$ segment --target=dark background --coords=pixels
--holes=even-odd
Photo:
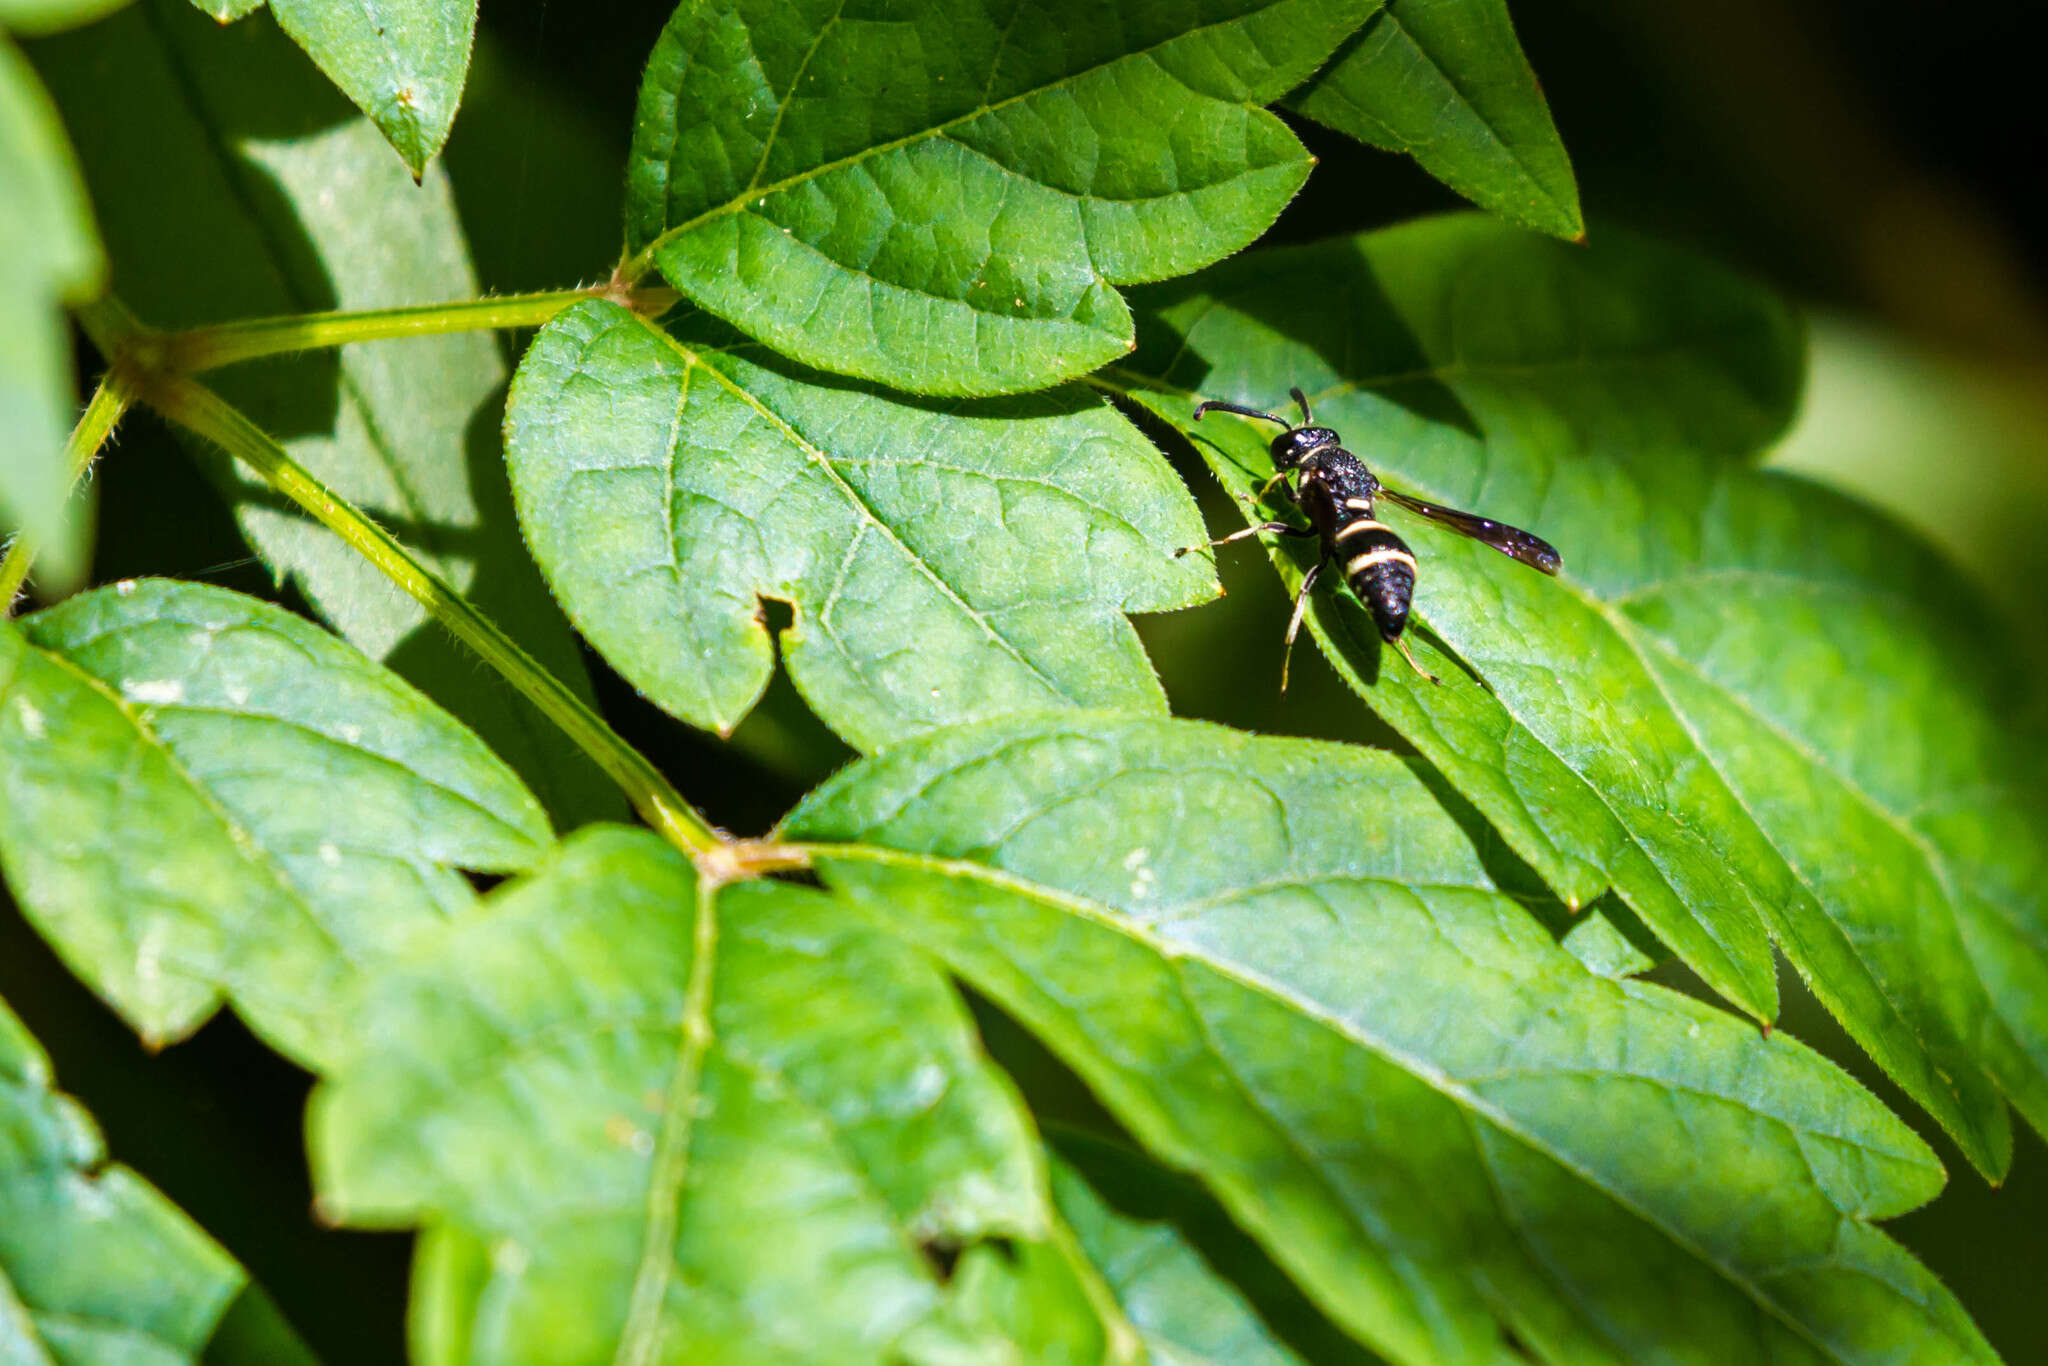
[[[1510,8],[1576,166],[1591,233],[1612,222],[1647,228],[1737,263],[1808,305],[1815,335],[1809,418],[1774,459],[1882,502],[1956,556],[2006,609],[2016,650],[2048,663],[2048,534],[2048,310],[2048,124],[2040,94],[2034,6],[1989,0],[1958,11],[1888,0],[1720,0],[1709,6],[1639,0],[1522,0]],[[328,1361],[398,1360],[409,1238],[321,1230],[312,1218],[299,1124],[309,1081],[225,1016],[155,1059],[75,982],[0,896],[0,991],[53,1053],[61,1082],[100,1118],[115,1156],[145,1172],[241,1258]],[[469,92],[446,155],[486,288],[507,291],[593,282],[618,255],[617,191],[640,66],[669,6],[626,0],[486,4]],[[1787,974],[1784,1026],[1862,1075],[1944,1153],[1952,1183],[1935,1205],[1886,1226],[1948,1281],[2010,1363],[2048,1360],[2048,1318],[2037,1308],[2048,1267],[2048,1151],[2024,1126],[2007,1188],[1993,1193],[1851,1047]],[[1297,656],[1293,691],[1275,702],[1282,594],[1251,553],[1223,557],[1228,599],[1198,612],[1140,623],[1180,712],[1266,729],[1393,743],[1312,654]],[[740,831],[764,829],[800,791],[848,757],[780,682],[731,747],[714,745],[648,708],[592,660],[606,707],[624,734],[672,770],[714,819]],[[220,507],[161,431],[136,418],[98,483],[103,521],[94,580],[169,572],[272,594]],[[1408,162],[1301,125],[1321,164],[1274,236],[1302,241],[1456,207],[1458,201]]]

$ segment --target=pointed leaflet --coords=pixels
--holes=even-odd
[[[1471,201],[1510,222],[1572,240],[1585,235],[1575,179],[1537,80],[1518,44],[1504,0],[1390,0],[1328,66],[1287,100],[1289,107],[1325,125],[1379,147],[1412,155],[1423,168]]]
[[[1538,529],[1564,552],[1564,577],[1550,581],[1396,509],[1386,513],[1421,555],[1416,646],[1446,684],[1432,688],[1380,659],[1376,637],[1346,597],[1320,600],[1311,624],[1338,668],[1565,895],[1582,901],[1609,880],[1653,930],[1731,996],[1767,982],[1760,937],[1766,929],[1860,1044],[1992,1174],[2004,1169],[2011,1137],[1995,1081],[2040,1125],[2048,1116],[2048,919],[2039,851],[2048,843],[2048,810],[2001,726],[2019,690],[1974,596],[1916,540],[1863,507],[1739,459],[1775,435],[1797,382],[1795,335],[1776,307],[1715,269],[1613,234],[1584,251],[1459,218],[1245,262],[1153,301],[1161,383],[1211,396],[1274,399],[1291,383],[1396,487]],[[1146,401],[1199,436],[1198,447],[1234,488],[1264,477],[1266,434],[1234,421],[1188,425],[1189,397],[1163,388]]]
[[[476,17],[476,0],[352,0],[338,5],[327,0],[271,0],[270,7],[281,26],[348,98],[371,119],[417,180],[446,140],[458,107],[469,62]],[[222,22],[243,18],[261,6],[264,0],[193,0],[199,10]]]
[[[148,0],[100,26],[36,45],[35,56],[63,106],[99,200],[119,294],[147,323],[168,328],[329,308],[369,308],[461,298],[475,280],[443,173],[436,171],[418,188],[382,146],[375,131],[321,84],[267,17],[222,29],[177,0]],[[217,373],[208,382],[282,441],[297,460],[392,531],[421,562],[471,597],[558,677],[588,695],[581,655],[517,539],[498,452],[496,393],[506,371],[492,337],[474,333],[359,346]],[[423,610],[344,543],[208,450],[246,538],[277,574],[292,576],[319,613],[370,655],[387,661],[478,731],[522,773],[564,826],[624,809],[596,769],[524,701],[428,621]]]
[[[370,988],[351,1053],[315,1095],[308,1129],[323,1209],[355,1222],[445,1221],[463,1233],[435,1236],[437,1341],[466,1342],[469,1361],[932,1362],[1002,1343],[1006,1296],[1035,1308],[1023,1329],[1074,1354],[1016,1346],[1020,1360],[1098,1360],[1102,1331],[1069,1266],[1050,1245],[1043,1173],[1016,1103],[974,1047],[966,1017],[939,973],[815,892],[786,885],[700,886],[683,858],[648,833],[600,827],[571,838],[537,875],[497,892],[487,912],[462,922]],[[935,1273],[933,1249],[961,1256],[948,1285]],[[463,1250],[479,1237],[491,1246],[487,1267]],[[987,1240],[1017,1239],[1014,1261]]]
[[[338,1045],[346,983],[475,898],[459,869],[505,872],[531,865],[550,837],[544,816],[520,783],[477,739],[394,676],[307,621],[257,600],[201,585],[148,581],[92,591],[0,632],[0,862],[21,909],[70,965],[154,1044],[193,1031],[226,995],[255,1029],[294,1059],[318,1064]]]
[[[6,206],[0,217],[0,538],[26,533],[41,547],[44,577],[52,586],[67,587],[84,574],[85,522],[67,502],[70,477],[63,446],[75,405],[68,329],[59,311],[62,301],[81,302],[102,284],[106,266],[72,152],[50,98],[22,55],[0,32],[0,199]]]
[[[1267,228],[1307,175],[1310,157],[1277,118],[1260,108],[1306,78],[1369,13],[1377,0],[995,0],[939,0],[900,11],[840,0],[692,0],[679,6],[649,58],[628,170],[627,243],[637,270],[651,261],[682,293],[783,353],[813,365],[924,393],[984,394],[1036,389],[1085,372],[1129,350],[1131,315],[1113,285],[1169,278],[1243,248]]]
[[[801,804],[782,836],[832,842],[813,851],[825,881],[896,932],[913,937],[1037,1032],[1162,1160],[1199,1172],[1225,1205],[1333,1318],[1400,1362],[1514,1360],[1506,1333],[1548,1362],[1993,1360],[1992,1353],[1936,1279],[1867,1223],[1925,1202],[1942,1181],[1932,1154],[1860,1086],[1802,1046],[1657,987],[1590,974],[1488,881],[1468,840],[1397,757],[1324,743],[1256,738],[1192,723],[1082,713],[960,726],[860,762]]]
[[[665,709],[698,725],[729,731],[760,696],[774,663],[759,598],[790,602],[796,622],[781,640],[792,679],[822,719],[866,749],[952,721],[1070,703],[1163,711],[1163,698],[1124,612],[1172,610],[1215,595],[1211,568],[1172,553],[1203,538],[1198,510],[1165,459],[1121,416],[1083,388],[969,405],[926,405],[800,371],[699,317],[666,332],[614,304],[594,301],[571,308],[543,329],[521,364],[507,411],[507,453],[522,526],[537,559],[575,623],[615,668]]]
[[[175,1363],[233,1359],[310,1363],[311,1356],[239,1265],[158,1191],[129,1169],[109,1163],[98,1129],[73,1100],[52,1090],[48,1058],[4,1003],[0,1001],[0,1360],[43,1366],[55,1362]],[[260,1343],[264,1355],[235,1355]]]

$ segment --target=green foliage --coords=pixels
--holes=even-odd
[[[260,15],[223,31],[180,0],[148,0],[110,22],[41,45],[36,54],[81,145],[122,299],[153,324],[184,326],[329,308],[359,308],[467,297],[475,288],[471,263],[444,174],[434,169],[417,188],[364,121],[352,118],[271,23]],[[558,679],[588,693],[582,659],[520,544],[493,435],[506,366],[488,336],[460,334],[412,341],[405,349],[359,347],[220,375],[217,386],[334,490],[377,516],[421,562],[495,615]],[[250,547],[348,639],[395,668],[478,731],[513,764],[565,824],[623,813],[619,802],[565,740],[428,622],[424,611],[327,530],[287,510],[259,478],[216,460],[210,471],[228,492]]]
[[[1359,749],[1252,737],[1190,723],[1102,717],[1009,720],[937,734],[856,766],[802,803],[784,834],[852,846],[819,851],[824,878],[878,921],[914,938],[1037,1031],[1152,1150],[1201,1172],[1228,1208],[1339,1322],[1398,1360],[1496,1360],[1507,1331],[1553,1360],[1630,1362],[1675,1346],[1695,1359],[1875,1360],[1899,1336],[1928,1342],[1928,1360],[1994,1359],[1942,1288],[1864,1221],[1906,1211],[1933,1195],[1942,1177],[1931,1153],[1855,1083],[1789,1039],[1773,1039],[1672,992],[1591,975],[1491,884],[1463,832],[1396,758]]]
[[[474,899],[460,868],[500,872],[531,866],[551,835],[533,798],[479,741],[401,681],[301,618],[264,603],[200,585],[148,581],[92,591],[0,631],[0,783],[11,818],[0,828],[0,854],[21,907],[73,966],[152,1043],[180,1038],[198,1026],[226,995],[250,1024],[291,1056],[315,1063],[333,1055],[345,1009],[344,984]]]
[[[77,1103],[52,1089],[48,1058],[4,1002],[0,1002],[0,1359],[25,1366],[51,1366],[55,1363],[174,1363],[266,1361],[286,1366],[313,1361],[263,1293],[232,1258],[150,1184],[125,1167],[110,1163],[95,1124]]]
[[[1292,382],[1399,487],[1534,526],[1569,548],[1564,578],[1553,582],[1424,524],[1402,524],[1424,556],[1418,648],[1444,686],[1384,666],[1376,632],[1352,602],[1320,599],[1310,625],[1340,671],[1569,900],[1582,905],[1608,884],[1715,989],[1765,1020],[1774,1015],[1773,941],[1861,1043],[1989,1175],[2004,1171],[2012,1143],[2000,1089],[2042,1122],[2048,972],[2037,852],[2048,830],[2037,779],[2002,734],[2022,685],[1967,588],[1900,528],[1810,484],[1744,463],[1788,419],[1799,382],[1797,336],[1779,307],[1749,287],[1623,237],[1579,251],[1513,235],[1475,219],[1448,219],[1230,267],[1157,296],[1156,377],[1177,392],[1148,394],[1148,405],[1192,431],[1186,392],[1268,401]],[[1227,419],[1202,426],[1198,445],[1229,487],[1247,492],[1270,474],[1264,429]],[[1303,564],[1280,552],[1284,575],[1297,582]]]
[[[664,330],[608,302],[574,307],[541,332],[521,366],[507,416],[507,456],[528,542],[572,618],[617,669],[673,715],[728,732],[762,694],[775,660],[758,598],[790,602],[797,621],[781,638],[792,679],[823,720],[866,749],[950,722],[1065,704],[1163,709],[1164,699],[1123,612],[1180,609],[1215,595],[1213,577],[1200,562],[1174,561],[1172,551],[1202,538],[1201,520],[1184,486],[1149,443],[1097,396],[1076,386],[1024,398],[935,408],[806,373],[691,319]]]
[[[1038,1339],[1100,1343],[1102,1328],[1049,1237],[1043,1172],[1013,1098],[973,1049],[963,1013],[931,966],[812,891],[764,883],[718,890],[698,883],[685,859],[647,833],[597,827],[573,837],[538,871],[380,981],[368,999],[357,1042],[315,1101],[310,1137],[324,1205],[352,1222],[387,1223],[431,1216],[490,1241],[491,1269],[472,1297],[469,1353],[504,1362],[945,1360],[1013,1327]],[[1006,1326],[1003,1299],[1022,1295],[1032,1312]],[[929,1248],[961,1257],[942,1285]]]
[[[278,23],[348,98],[369,117],[417,180],[445,142],[451,128],[469,64],[476,19],[476,0],[378,0],[373,4],[332,4],[317,0],[269,0]],[[197,9],[220,22],[238,21],[262,7],[266,0],[192,0]]]
[[[418,1362],[1053,1364],[1995,1362],[1957,1298],[1878,1226],[1934,1199],[1947,1176],[1934,1150],[1842,1068],[1777,1030],[1779,952],[1875,1063],[1993,1178],[2012,1160],[2011,1104],[2048,1129],[2048,792],[2008,720],[2039,697],[1971,589],[1920,542],[1859,504],[1757,465],[1799,407],[1804,330],[1766,290],[1683,253],[1583,222],[1570,164],[1500,0],[685,2],[648,57],[634,124],[607,145],[535,75],[485,48],[473,111],[441,170],[477,15],[466,2],[149,1],[0,54],[0,495],[53,606],[0,623],[0,870],[26,924],[153,1049],[191,1035],[223,1005],[315,1081],[305,1131],[321,1220],[417,1234],[405,1332]],[[1306,603],[1322,691],[1259,722],[1374,742],[1274,738],[1171,717],[1188,665],[1131,621],[1221,595],[1188,473],[1289,520],[1262,422],[1191,416],[1200,398],[1275,408],[1293,385],[1393,487],[1537,529],[1565,554],[1555,580],[1386,506],[1421,564],[1410,641],[1440,686],[1406,670],[1339,584]],[[105,1151],[22,1026],[0,1006],[0,1357],[35,1362],[309,1357],[246,1271]],[[77,304],[114,378],[70,443],[91,457],[109,394],[170,420],[280,600],[154,577],[65,593],[62,299]],[[1312,171],[1275,103],[1417,162],[1489,211],[1249,253]],[[94,0],[0,0],[0,22],[42,34],[113,9]],[[1246,675],[1217,636],[1197,638],[1220,695]],[[653,708],[594,687],[576,636]],[[468,231],[491,282],[564,289],[479,302]],[[623,166],[624,260],[608,262],[618,200],[588,185]],[[1290,591],[1315,560],[1291,540],[1270,555]],[[747,762],[810,775],[780,795]]]
[[[1180,275],[1245,246],[1267,228],[1307,176],[1310,158],[1282,123],[1262,108],[1312,73],[1374,6],[1374,0],[1219,0],[1167,5],[1058,0],[1037,7],[948,0],[917,6],[895,23],[823,1],[723,0],[680,6],[648,61],[628,171],[627,243],[690,298],[781,352],[811,365],[932,394],[992,394],[1042,387],[1093,369],[1130,349],[1131,315],[1113,286]]]
[[[67,506],[68,472],[63,435],[73,382],[59,301],[82,302],[97,287],[106,268],[73,155],[46,91],[23,57],[0,28],[0,189],[6,194],[6,212],[0,215],[0,446],[0,522],[40,541],[53,578],[62,586],[84,573],[85,520]],[[64,6],[34,6],[18,14],[11,5],[0,13],[0,25],[57,21],[71,12]]]
[[[1583,238],[1585,229],[1570,163],[1536,79],[1518,45],[1504,0],[1390,0],[1314,79],[1288,99],[1288,105],[1311,119],[1387,150],[1406,153],[1453,189],[1509,222],[1569,239]]]

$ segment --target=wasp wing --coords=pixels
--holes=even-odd
[[[1558,551],[1546,541],[1529,532],[1479,515],[1436,505],[1383,486],[1379,493],[1416,514],[1441,524],[1491,547],[1522,563],[1549,575],[1555,575],[1561,567],[1562,561]]]

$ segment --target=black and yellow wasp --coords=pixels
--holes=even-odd
[[[1416,581],[1416,561],[1406,542],[1374,517],[1376,501],[1381,497],[1493,548],[1548,575],[1556,575],[1563,561],[1554,546],[1529,532],[1478,515],[1433,504],[1385,487],[1358,456],[1344,448],[1336,430],[1314,425],[1308,402],[1299,387],[1289,391],[1304,420],[1299,427],[1276,415],[1222,401],[1202,401],[1193,412],[1196,420],[1215,410],[1276,423],[1285,430],[1270,444],[1275,474],[1258,496],[1262,500],[1277,483],[1305,513],[1311,526],[1305,529],[1283,521],[1260,522],[1209,544],[1222,545],[1261,533],[1320,538],[1321,555],[1303,579],[1286,635],[1281,688],[1286,688],[1287,665],[1312,591],[1326,564],[1340,560],[1347,585],[1371,613],[1382,640],[1396,648],[1416,671],[1433,683],[1440,682],[1417,663],[1403,638]]]

